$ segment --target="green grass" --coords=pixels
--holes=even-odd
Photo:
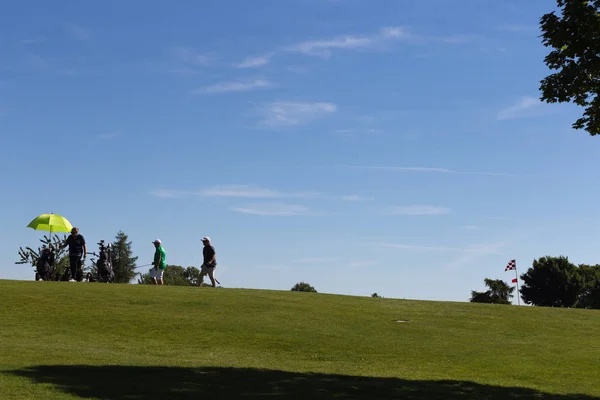
[[[520,399],[585,400],[600,399],[600,312],[591,310],[557,309],[442,302],[411,301],[292,292],[88,283],[0,281],[0,399],[67,399],[86,398],[109,399],[187,398],[320,399],[454,399],[493,400]]]

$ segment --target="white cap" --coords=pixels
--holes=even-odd
[[[210,242],[210,237],[206,236],[201,239],[203,242],[208,241],[206,242]]]
[[[151,243],[156,243],[161,244],[162,243],[160,239],[156,239]]]

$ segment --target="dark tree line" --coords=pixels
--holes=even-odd
[[[521,297],[525,303],[538,306],[555,307],[600,308],[600,265],[573,264],[564,256],[554,257],[546,256],[534,261],[532,266],[528,271],[521,275],[522,285],[520,289]]]
[[[200,278],[200,270],[194,266],[190,266],[186,268],[176,265],[167,265],[163,275],[164,281],[164,285],[181,286],[200,286],[199,276]],[[149,274],[149,271],[139,274],[137,284],[154,284]],[[206,283],[203,283],[202,286],[211,286]],[[208,278],[206,278],[207,282]]]

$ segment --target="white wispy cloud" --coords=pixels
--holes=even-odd
[[[307,216],[318,215],[305,206],[300,205],[281,203],[265,203],[261,204],[256,204],[236,207],[232,207],[231,210],[236,212],[260,216]]]
[[[98,136],[100,139],[107,140],[113,139],[118,137],[121,136],[121,132],[117,131],[112,131],[114,132],[110,132],[102,134]]]
[[[190,93],[193,94],[216,94],[221,93],[240,92],[244,92],[249,91],[260,88],[265,88],[273,86],[273,85],[270,81],[262,79],[257,79],[250,81],[244,81],[222,82],[203,88],[191,90]]]
[[[27,64],[36,69],[42,70],[47,68],[48,67],[48,63],[45,58],[37,54],[36,54],[29,52],[25,52],[25,59],[27,63]]]
[[[450,209],[445,207],[432,206],[428,205],[414,205],[412,206],[402,206],[392,207],[386,210],[386,214],[391,215],[419,216],[428,215],[439,215],[448,214],[450,211]]]
[[[336,104],[325,102],[301,102],[279,101],[265,105],[261,111],[264,117],[262,123],[272,127],[293,126],[305,124],[314,120],[334,113],[338,110]]]
[[[203,73],[202,71],[197,69],[185,67],[181,67],[183,68],[173,68],[168,70],[167,72],[177,75],[182,76],[191,76],[198,75]]]
[[[294,65],[286,68],[289,71],[294,73],[301,74],[307,72],[309,69],[310,68],[306,66],[302,66]]]
[[[465,229],[470,230],[479,230],[480,228],[479,226],[473,225],[468,225],[464,227]]]
[[[190,191],[181,190],[159,189],[154,189],[149,192],[150,195],[161,198],[182,198],[197,195],[197,193]]]
[[[413,44],[417,43],[440,42],[450,44],[459,44],[471,42],[481,37],[474,35],[450,35],[438,37],[430,37],[411,33],[408,28],[400,26],[386,26],[371,34],[343,34],[327,38],[312,39],[281,47],[261,56],[250,56],[234,66],[238,68],[251,68],[266,65],[275,54],[282,52],[295,53],[326,58],[330,57],[335,50],[360,51],[383,49],[388,49],[391,45],[401,42]],[[304,67],[289,67],[296,72],[304,72]]]
[[[395,172],[412,172],[435,173],[456,174],[475,175],[498,176],[514,176],[513,174],[503,173],[486,172],[476,171],[461,171],[450,169],[445,168],[429,167],[412,167],[390,166],[372,166],[350,165],[345,165],[342,167],[348,168],[374,170],[388,171]]]
[[[430,245],[411,244],[403,243],[398,243],[381,242],[372,244],[377,247],[382,247],[406,250],[423,251],[427,252],[431,251],[442,252],[475,253],[477,254],[484,253],[488,254],[496,251],[505,244],[501,243],[498,243],[479,245],[468,247],[462,247]]]
[[[357,268],[371,266],[379,264],[379,262],[374,260],[360,260],[356,261],[352,261],[346,264],[350,267],[353,268]]]
[[[91,30],[82,26],[72,23],[64,23],[64,28],[68,34],[72,36],[76,40],[84,41],[89,39],[91,35]]]
[[[104,75],[104,71],[100,70],[95,70],[68,68],[59,68],[56,72],[57,74],[66,76],[77,77],[95,77]]]
[[[379,247],[391,248],[398,249],[408,250],[423,251],[435,251],[446,252],[444,251],[453,252],[461,252],[476,251],[476,249],[468,249],[457,247],[443,246],[423,245],[400,243],[391,243],[383,242],[381,243],[375,243],[374,246]]]
[[[199,66],[209,66],[214,62],[215,58],[211,53],[201,53],[197,51],[187,47],[183,46],[177,46],[174,50],[175,55],[182,61],[187,64]]]
[[[435,252],[448,253],[448,261],[443,264],[444,268],[449,269],[454,269],[470,265],[474,262],[486,257],[494,255],[502,254],[501,250],[508,244],[505,242],[497,242],[475,245],[466,247],[454,246],[447,246],[427,245],[400,243],[374,243],[373,245],[377,247],[383,247],[407,251],[426,252]]]
[[[237,64],[237,68],[254,68],[258,67],[263,66],[269,63],[271,57],[272,57],[273,53],[271,53],[264,55],[260,56],[248,57],[241,62],[242,63]]]
[[[457,257],[451,260],[444,265],[445,268],[450,269],[454,269],[468,265],[488,256],[502,254],[501,249],[506,247],[507,243],[503,242],[496,242],[475,246],[471,248],[463,249],[463,251],[459,253]]]
[[[45,42],[48,39],[43,35],[39,35],[38,37],[31,39],[24,39],[19,41],[20,44],[33,44]]]
[[[449,36],[444,36],[437,38],[437,40],[443,43],[452,44],[458,44],[469,43],[482,39],[479,35],[447,35]]]
[[[267,268],[273,271],[281,272],[282,271],[287,271],[291,270],[291,267],[283,265],[274,265],[267,267]],[[264,266],[259,266],[261,267],[256,267],[259,268],[264,268]]]
[[[341,257],[309,257],[305,258],[302,258],[290,261],[291,263],[310,264],[342,263],[345,267],[356,268],[371,266],[379,264],[379,262],[375,260],[355,260],[353,261],[345,260]]]
[[[382,129],[368,128],[366,129],[337,129],[333,131],[333,133],[342,135],[347,136],[353,136],[356,134],[362,134],[373,135],[385,133]]]
[[[357,49],[366,48],[372,44],[372,39],[367,37],[345,36],[341,36],[327,40],[319,40],[302,42],[287,48],[288,51],[301,53],[309,55],[316,55],[325,57],[330,56],[333,49]]]
[[[418,244],[396,243],[382,242],[373,244],[374,246],[395,249],[420,252],[445,252],[449,253],[448,260],[443,266],[448,269],[453,269],[471,264],[475,261],[488,256],[501,254],[501,249],[508,244],[504,242],[496,242],[465,247],[455,246],[422,245]]]
[[[355,202],[357,202],[370,201],[374,199],[371,197],[366,197],[355,195],[345,195],[340,197],[340,199],[344,201]]]
[[[371,49],[385,48],[395,43],[399,42],[424,44],[430,42],[440,42],[448,44],[458,44],[469,43],[483,39],[480,35],[449,35],[436,37],[415,34],[409,31],[406,27],[396,26],[381,27],[378,32],[369,35],[361,34],[350,34],[342,35],[327,39],[310,40],[302,42],[287,47],[283,50],[290,52],[295,52],[307,55],[323,57],[329,57],[333,51],[338,49],[347,50],[365,51]]]
[[[295,52],[307,55],[325,57],[329,57],[333,50],[339,49],[350,50],[363,50],[385,44],[390,41],[405,40],[414,37],[404,27],[383,27],[376,34],[368,35],[342,35],[327,39],[310,40],[302,42],[286,47],[284,51]]]
[[[406,28],[402,27],[384,27],[380,29],[380,35],[385,38],[402,39],[406,39],[414,37]]]
[[[293,263],[301,263],[316,264],[332,262],[340,261],[342,259],[338,257],[310,257],[306,258],[302,258],[290,261]]]
[[[256,198],[306,198],[317,197],[318,193],[308,192],[283,192],[275,190],[262,188],[257,186],[247,185],[223,185],[221,186],[216,186],[205,189],[200,192],[202,196],[215,197],[233,197]]]
[[[372,200],[371,198],[364,197],[357,195],[347,195],[337,196],[327,195],[315,192],[287,192],[259,187],[254,185],[218,185],[195,191],[183,190],[177,190],[157,189],[150,191],[150,194],[156,197],[167,198],[206,197],[223,197],[236,198],[269,199],[300,198],[309,199],[324,199],[354,202]]]
[[[529,96],[525,96],[518,100],[515,104],[500,111],[497,116],[497,120],[505,120],[525,117],[532,116],[532,111],[537,111],[538,107],[543,104],[539,99]]]
[[[347,135],[352,135],[352,134],[354,131],[350,129],[337,129],[333,131],[333,133]]]
[[[534,25],[501,25],[496,28],[499,30],[513,32],[528,32],[537,31],[540,29]]]

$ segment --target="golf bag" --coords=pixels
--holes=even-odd
[[[99,247],[98,261],[97,259],[96,264],[98,275],[98,281],[102,282],[113,283],[115,276],[112,264],[111,257],[112,246],[109,242],[106,246],[103,239],[98,243]]]
[[[41,280],[45,281],[52,280],[54,269],[55,255],[51,248],[44,247],[37,261],[36,268],[36,275],[35,277],[36,281]]]

